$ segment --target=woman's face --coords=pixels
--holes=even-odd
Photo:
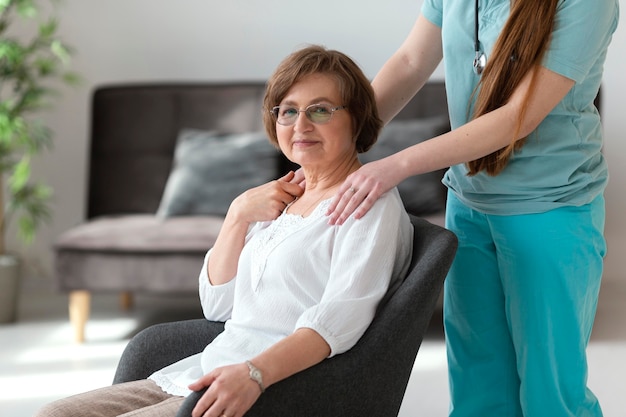
[[[287,126],[276,123],[277,139],[282,152],[292,161],[300,165],[304,168],[325,169],[331,169],[340,163],[356,158],[356,149],[349,109],[335,110],[329,121],[323,124],[317,124],[311,121],[303,111],[299,113],[294,124]],[[321,104],[328,108],[343,106],[338,81],[332,76],[325,74],[311,74],[293,85],[279,105],[302,111],[312,104]]]

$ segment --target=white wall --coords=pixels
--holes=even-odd
[[[624,216],[626,212],[626,82],[624,76],[626,68],[626,24],[622,18],[612,41],[605,66],[602,111],[605,136],[605,154],[609,164],[610,178],[606,193],[607,213],[606,235],[608,246],[608,252],[605,264],[605,278],[613,280],[624,280],[626,276],[626,220]],[[619,0],[622,16],[626,13],[626,0]]]
[[[12,247],[22,252],[31,268],[30,276],[46,279],[51,273],[52,257],[51,246],[55,237],[84,218],[90,94],[94,86],[105,83],[142,81],[265,80],[284,56],[305,43],[319,43],[346,52],[361,65],[367,76],[372,77],[388,57],[400,44],[410,29],[419,12],[422,0],[346,0],[320,3],[302,2],[235,0],[222,1],[208,0],[64,0],[60,9],[61,29],[64,39],[74,46],[77,52],[72,65],[86,80],[81,88],[64,91],[60,102],[46,118],[55,133],[55,150],[37,161],[36,170],[55,190],[54,221],[40,233],[33,247],[23,249],[15,240]],[[620,98],[626,94],[626,84],[618,74],[624,67],[624,57],[616,52],[626,45],[622,27],[612,47],[607,67],[605,105],[607,145],[613,176],[607,196],[613,225],[623,226],[618,216],[625,212],[626,198],[623,193],[626,176],[626,142],[622,140],[626,127],[626,118],[622,117]],[[618,235],[621,240],[626,233],[624,226]],[[439,69],[434,78],[443,78]]]

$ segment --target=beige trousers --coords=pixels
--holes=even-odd
[[[34,417],[174,417],[185,398],[171,395],[166,393],[151,380],[140,380],[110,386],[65,398],[44,406]]]

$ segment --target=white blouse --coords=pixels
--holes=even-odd
[[[311,328],[321,335],[331,348],[331,356],[347,351],[357,342],[373,319],[378,304],[390,288],[397,286],[408,270],[412,250],[413,230],[396,188],[381,197],[363,218],[356,220],[351,216],[342,226],[330,226],[325,213],[332,200],[325,200],[307,217],[285,213],[273,221],[253,224],[249,231],[240,257],[236,276],[226,284],[212,286],[207,275],[207,264],[211,251],[206,254],[199,278],[199,291],[204,314],[208,320],[225,321],[225,330],[208,345],[203,352],[170,365],[150,376],[163,390],[171,394],[185,396],[191,392],[186,386],[217,367],[242,362],[255,356],[300,328]]]

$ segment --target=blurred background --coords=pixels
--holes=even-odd
[[[188,0],[177,2],[161,0],[106,0],[64,0],[59,8],[61,37],[76,49],[71,67],[85,78],[81,87],[62,89],[62,95],[53,110],[43,116],[55,133],[55,150],[42,155],[35,165],[36,175],[46,179],[54,191],[54,215],[52,223],[41,231],[34,245],[24,249],[17,240],[12,246],[24,256],[33,270],[32,279],[48,282],[52,263],[51,243],[61,233],[84,219],[86,179],[86,157],[88,150],[90,96],[94,86],[111,83],[171,80],[184,81],[265,80],[284,56],[306,43],[318,43],[346,52],[359,63],[368,77],[372,77],[408,34],[421,6],[421,0],[392,0],[384,3],[372,0],[347,0],[314,6],[309,3],[286,3],[275,0],[256,2],[241,0],[218,1]],[[610,165],[611,179],[606,195],[608,216],[607,235],[610,244],[626,246],[626,222],[622,218],[626,211],[626,122],[623,99],[626,95],[626,81],[622,75],[626,64],[626,29],[621,25],[614,37],[606,63],[602,104],[603,121],[606,139],[606,156]],[[623,276],[623,255],[610,250],[606,264],[609,278]],[[444,74],[439,68],[433,78],[442,79]]]
[[[44,121],[55,131],[54,149],[38,158],[34,163],[35,176],[45,179],[54,190],[52,222],[41,229],[33,245],[26,247],[9,232],[9,249],[20,254],[28,266],[24,283],[22,319],[36,321],[39,314],[56,314],[62,318],[67,307],[67,298],[52,298],[52,243],[59,234],[84,220],[90,101],[93,88],[103,84],[155,81],[216,81],[265,80],[282,58],[305,43],[318,43],[345,52],[356,60],[370,79],[405,38],[419,12],[422,0],[346,0],[320,3],[302,2],[231,0],[226,1],[204,0],[64,0],[58,9],[61,37],[76,50],[71,67],[85,79],[78,88],[63,88],[61,96],[53,109],[44,114]],[[603,86],[602,113],[606,140],[605,153],[610,166],[611,178],[606,194],[608,251],[603,291],[611,293],[611,306],[623,303],[626,262],[626,152],[626,117],[623,100],[626,96],[626,81],[623,76],[626,66],[626,29],[622,23],[615,35],[607,59]],[[115,316],[116,302],[105,297],[94,300],[93,315],[103,318],[102,328],[91,333],[101,335],[108,329],[119,334],[121,341],[109,349],[112,367],[124,344],[124,338],[136,323],[137,317]],[[19,335],[12,342],[10,328],[0,326],[0,349],[6,351],[11,343],[19,343]],[[604,329],[607,334],[617,332],[623,341],[626,336],[623,323]],[[150,309],[163,300],[138,300],[137,308]],[[5,363],[0,376],[0,387],[7,387],[9,365]],[[113,378],[108,367],[101,379],[91,379],[95,385]],[[32,380],[21,380],[23,390],[31,388]],[[444,78],[440,67],[434,75],[435,80]],[[60,332],[70,342],[69,328]],[[439,349],[433,355],[440,362],[442,353]],[[438,380],[445,385],[445,376],[440,375]],[[196,303],[192,300],[182,300],[183,304]],[[76,347],[67,347],[77,356]],[[0,398],[0,414],[5,415]],[[428,341],[423,355],[428,355]],[[35,343],[32,338],[22,343]]]

